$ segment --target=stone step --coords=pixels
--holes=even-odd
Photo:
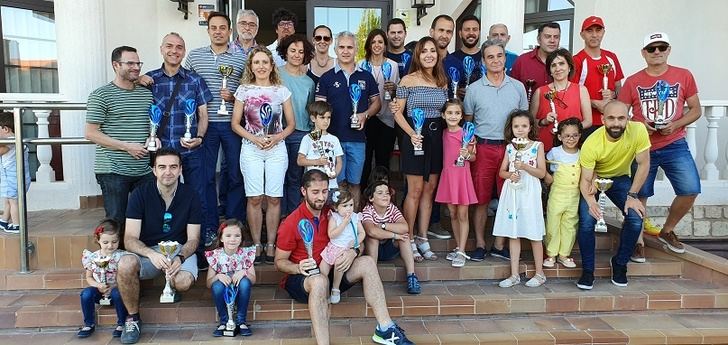
[[[510,275],[510,261],[489,257],[481,262],[467,262],[463,268],[454,268],[444,258],[434,261],[426,261],[416,264],[415,271],[421,281],[451,281],[481,279],[502,279]],[[81,288],[86,287],[85,274],[82,269],[65,270],[35,271],[29,274],[23,274],[12,271],[0,271],[0,290],[57,289]],[[663,258],[649,258],[647,263],[641,264],[629,264],[629,274],[635,276],[648,276],[679,277],[683,274],[682,263],[678,258],[663,257]],[[378,266],[381,279],[385,282],[404,281],[407,274],[400,258],[389,262],[379,262]],[[256,275],[259,285],[275,285],[279,283],[283,275],[275,270],[274,266],[269,264],[257,264],[256,269]],[[568,278],[579,277],[581,273],[580,259],[577,255],[575,259],[578,268],[566,268],[557,263],[556,267],[544,270],[547,277],[552,278]],[[611,274],[609,263],[610,253],[601,251],[597,253],[596,276],[606,277]],[[520,270],[529,276],[533,275],[535,268],[532,261],[522,261]],[[164,285],[163,276],[153,281],[145,281],[141,285],[148,288],[155,287],[160,287]],[[200,277],[195,284],[200,287],[204,287],[206,271],[200,271]],[[523,257],[531,255],[524,253]]]
[[[624,288],[615,287],[606,279],[598,279],[593,291],[581,291],[575,285],[573,279],[552,279],[540,288],[530,288],[520,285],[510,288],[499,288],[496,280],[461,282],[426,282],[422,284],[423,295],[408,295],[402,283],[385,283],[389,313],[395,319],[415,317],[476,317],[486,315],[510,315],[557,314],[574,315],[579,313],[638,312],[662,310],[706,309],[728,309],[728,287],[688,279],[646,278],[631,278],[629,286]],[[6,292],[0,298],[0,328],[63,327],[78,325],[82,319],[79,303],[78,289],[62,291],[24,291]],[[212,324],[216,323],[216,313],[208,289],[195,288],[182,294],[182,302],[163,305],[158,303],[160,290],[143,290],[140,310],[143,321],[148,324],[176,324],[181,323]],[[254,324],[258,321],[309,320],[308,306],[291,300],[285,291],[273,286],[256,286],[253,291],[247,320]],[[343,294],[341,303],[330,306],[332,319],[373,318],[372,310],[365,303],[361,284]],[[97,307],[99,324],[112,325],[117,321],[113,307]]]

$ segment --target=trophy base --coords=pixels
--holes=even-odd
[[[607,225],[605,224],[596,224],[593,231],[603,233],[609,232],[607,230]]]
[[[413,152],[413,155],[416,156],[422,156],[424,155],[424,151],[423,150],[419,150],[415,149]]]
[[[108,297],[104,297],[100,299],[99,304],[99,305],[103,306],[107,306],[111,305],[111,301]]]
[[[155,152],[159,149],[155,146],[148,146],[147,149],[147,151],[151,152]]]
[[[657,130],[660,130],[666,128],[668,125],[668,123],[664,122],[655,122],[651,125]]]
[[[226,110],[218,110],[217,113],[219,115],[229,115],[229,112]]]
[[[459,158],[455,161],[454,165],[458,167],[464,167],[465,165],[465,163],[464,159],[461,159]]]
[[[360,127],[360,125],[358,123],[354,124],[356,123],[351,123],[350,128],[353,129],[359,129]]]
[[[165,295],[167,294],[162,294],[160,297],[159,302],[163,304],[165,304],[174,303],[175,299],[175,295],[173,294]]]
[[[309,276],[313,275],[317,275],[320,274],[320,270],[317,266],[316,268],[310,269],[305,271],[307,272]]]
[[[237,331],[236,329],[232,330],[227,330],[227,329],[223,331],[223,336],[228,337],[235,337],[237,335]]]
[[[183,141],[187,143],[191,142],[192,141],[192,137],[190,136],[191,137],[186,137],[186,136],[182,138]]]
[[[390,101],[392,100],[392,96],[387,92],[386,91],[384,98],[385,101]]]

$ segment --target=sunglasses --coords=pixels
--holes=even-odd
[[[653,53],[657,50],[659,50],[661,52],[665,52],[669,47],[669,45],[659,45],[655,46],[648,46],[643,49],[649,53]]]
[[[314,40],[317,42],[323,41],[322,40],[326,42],[330,42],[331,41],[331,37],[329,36],[316,35],[315,37],[314,35]]]
[[[172,218],[172,214],[168,212],[165,212],[163,216],[163,229],[162,227],[163,233],[167,233],[170,232],[171,228],[169,223],[171,222]]]

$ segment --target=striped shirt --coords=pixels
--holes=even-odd
[[[361,213],[361,222],[363,223],[367,221],[377,224],[384,223],[395,223],[404,217],[394,204],[390,203],[386,210],[384,215],[379,215],[376,211],[373,205],[369,204],[365,206]]]
[[[229,43],[227,51],[216,55],[211,46],[207,46],[194,49],[188,54],[184,67],[200,75],[204,80],[213,96],[211,101],[208,104],[208,111],[209,121],[214,122],[229,122],[231,119],[230,115],[219,115],[217,112],[221,104],[220,91],[222,87],[222,75],[219,70],[220,65],[225,65],[233,67],[233,71],[231,75],[227,77],[226,87],[233,94],[239,85],[245,67],[246,57],[240,49]],[[226,102],[227,109],[232,115],[232,103]]]
[[[109,83],[93,91],[89,96],[87,106],[86,123],[100,125],[100,131],[110,137],[122,141],[143,144],[149,135],[149,109],[153,101],[153,95],[148,89],[141,87],[136,87],[132,90],[121,89],[113,83]],[[105,174],[110,173],[128,176],[141,176],[151,172],[148,159],[136,159],[124,151],[101,146],[96,144],[94,173],[99,174]]]

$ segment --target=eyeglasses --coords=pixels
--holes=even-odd
[[[578,134],[562,135],[561,136],[562,138],[567,139],[576,139],[580,138],[581,134],[576,133]]]
[[[329,36],[316,35],[315,37],[314,35],[314,40],[317,42],[323,41],[322,40],[326,42],[330,42],[331,41],[331,37]]]
[[[247,27],[253,29],[257,27],[257,24],[254,22],[250,22],[240,21],[242,22],[238,22],[237,24],[242,27]]]
[[[163,233],[167,233],[171,231],[171,227],[169,223],[171,222],[172,218],[172,214],[168,212],[165,212],[163,216],[163,228],[162,226]]]
[[[294,23],[291,21],[280,21],[278,24],[279,27],[286,27],[290,28],[294,27]]]
[[[117,61],[118,63],[126,65],[127,67],[131,67],[136,66],[141,68],[142,67],[144,63],[143,62],[129,61]]]
[[[649,53],[653,53],[657,50],[659,50],[661,52],[665,52],[669,47],[669,45],[658,45],[654,46],[648,46],[643,49]]]

